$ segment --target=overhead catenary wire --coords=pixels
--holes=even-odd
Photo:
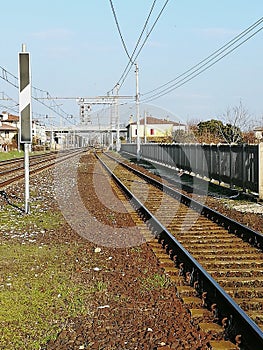
[[[128,57],[130,62],[133,63],[128,51],[128,50],[123,37],[121,32],[117,17],[113,4],[113,1],[111,0],[109,0],[110,2],[111,7],[115,22],[116,26],[117,26],[118,32],[120,36],[123,48],[124,48],[125,52]]]
[[[164,87],[177,80],[188,73],[196,68],[206,61],[207,61],[212,57],[218,53],[224,51],[229,47],[239,40],[239,38],[244,36],[263,22],[263,18],[262,16],[259,20],[254,23],[249,27],[232,39],[224,45],[215,51],[207,57],[186,71],[175,78],[160,86],[152,90],[145,93],[143,94],[146,95],[152,93]],[[225,49],[225,50],[222,49],[226,48]]]
[[[169,1],[170,0],[166,0],[166,1],[158,15],[155,21],[150,30],[146,36],[141,46],[134,59],[134,61],[136,61],[144,46],[149,37],[157,23],[160,17],[163,12]],[[120,86],[121,87],[125,81],[131,69],[131,66],[130,68],[122,80],[123,81],[119,84]]]
[[[36,92],[35,93],[35,95],[32,95],[32,98],[43,105],[51,110],[64,119],[66,119],[70,124],[74,125],[74,123],[68,119],[69,114],[62,109],[57,103],[54,99],[49,93],[50,92],[34,87],[32,87],[32,91]],[[48,100],[53,102],[53,106],[49,106],[38,98],[37,96],[37,92],[40,92],[41,94],[45,94]]]
[[[133,58],[140,42],[146,28],[150,18],[153,10],[156,3],[156,0],[154,0],[149,13],[146,20],[140,35],[138,39],[134,49],[131,56],[131,60],[129,61],[122,74],[117,84],[120,84],[121,81],[127,71],[132,64],[135,64],[135,60],[134,62]]]
[[[134,59],[134,56],[138,47],[144,32],[146,28],[153,10],[156,2],[156,0],[155,0],[152,5],[150,11],[143,28],[135,47],[131,56],[129,54],[129,61],[124,71],[119,79],[117,84],[114,87],[118,84],[120,88],[124,83],[131,69],[139,55],[141,51],[149,37],[157,23],[160,17],[163,12],[169,1],[170,0],[166,0],[151,28],[145,38],[139,50]],[[111,92],[114,88],[110,90]]]
[[[142,102],[149,102],[156,99],[161,97],[175,90],[196,77],[211,67],[225,57],[231,53],[247,41],[263,29],[263,27],[262,26],[259,30],[254,33],[253,34],[238,45],[209,65],[191,77],[189,79],[185,80],[187,77],[181,80],[176,84],[172,85],[174,86],[169,88],[170,89],[165,89],[162,93],[156,94],[152,96],[146,101],[147,100],[142,100]],[[181,84],[178,83],[182,82],[181,83]]]
[[[56,102],[49,93],[50,92],[46,91],[40,89],[33,86],[32,87],[32,91],[36,93],[34,94],[36,95],[32,94],[32,98],[46,107],[51,110],[59,116],[66,120],[72,124],[73,124],[67,117],[70,115],[64,111]],[[13,74],[9,72],[4,68],[0,66],[0,71],[1,69],[2,73],[0,76],[0,78],[4,80],[10,84],[14,87],[18,89],[19,87],[18,77],[17,77]],[[54,105],[55,106],[50,106],[48,105],[44,102],[39,100],[37,96],[37,92],[44,94],[48,97],[48,100],[52,101]]]
[[[178,88],[202,73],[209,68],[231,53],[254,36],[263,29],[263,26],[252,34],[223,55],[222,54],[246,36],[263,22],[263,16],[261,18],[237,36],[217,50],[207,57],[186,71],[175,78],[164,84],[148,92],[141,94],[141,96],[145,96],[151,94],[153,95],[141,100],[141,102],[149,102],[156,99],[161,97],[169,93]],[[168,88],[162,89],[167,86]],[[172,83],[176,81],[176,83]],[[159,90],[159,92],[155,92]],[[215,58],[220,57],[217,59]]]
[[[1,98],[0,96],[0,101],[6,101],[11,102],[15,105],[11,106],[9,105],[0,104],[0,107],[3,108],[7,111],[11,111],[17,113],[18,113],[18,109],[19,103],[4,92],[0,92],[0,93],[2,96]]]
[[[3,105],[4,104],[0,104],[0,107],[5,109],[7,111],[11,111],[17,113],[18,113],[18,109],[17,106],[12,106],[14,107]]]

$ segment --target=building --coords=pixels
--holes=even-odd
[[[0,151],[5,151],[13,149],[17,149],[18,145],[19,123],[19,116],[13,115],[3,111],[0,115]],[[32,136],[33,146],[37,145],[41,145],[45,144],[46,140],[45,126],[40,125],[40,123],[36,121],[32,121]]]
[[[263,127],[258,127],[254,129],[254,131],[256,139],[258,139],[261,143],[263,140]]]
[[[150,116],[146,116],[145,118],[140,119],[139,130],[139,136],[142,142],[168,142],[172,141],[174,132],[180,130],[186,131],[186,125],[177,122],[171,121],[168,119],[161,119]],[[127,130],[127,138],[128,142],[135,142],[137,137],[137,123],[130,120],[129,124],[126,126]]]
[[[38,121],[34,120],[32,122],[32,136],[33,144],[36,145],[45,145],[45,144],[47,141],[46,130],[45,126],[40,124]]]
[[[0,152],[1,150],[8,151],[6,150],[17,148],[18,129],[19,123],[19,116],[17,116],[10,114],[6,112],[2,112],[0,115]]]

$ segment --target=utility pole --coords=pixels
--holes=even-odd
[[[262,200],[263,200],[263,142],[260,142],[258,146],[259,148],[259,199]]]
[[[52,120],[52,118],[55,118],[55,116],[51,116],[47,115],[45,117],[47,120],[48,125],[50,128],[50,150],[55,149],[56,149],[54,139],[54,128],[53,128],[55,125]]]
[[[144,143],[148,142],[147,141],[147,130],[146,126],[147,122],[147,113],[145,110],[144,115]]]
[[[117,127],[116,132],[117,130],[116,135],[116,149],[118,153],[120,150],[120,128],[119,111],[119,107],[118,102],[119,104],[118,98],[119,88],[119,84],[117,84],[116,87],[116,119]]]
[[[110,146],[113,151],[113,130],[114,126],[113,115],[113,107],[111,104],[110,109],[110,125],[111,123],[110,128],[111,126],[110,135]]]
[[[137,161],[141,160],[140,159],[140,139],[139,130],[140,124],[139,107],[139,79],[138,74],[139,72],[138,65],[136,62],[135,66],[136,80],[136,109],[137,127],[137,136],[136,140],[137,148],[136,155],[137,153]]]

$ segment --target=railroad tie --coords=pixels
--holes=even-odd
[[[196,291],[193,287],[186,285],[182,285],[184,286],[178,286],[176,287],[177,295],[178,297],[189,296],[196,296],[197,292]]]
[[[238,348],[232,342],[228,341],[220,340],[222,341],[211,341],[209,342],[210,348],[210,350],[235,350]]]
[[[202,299],[198,298],[200,297],[192,296],[181,296],[180,298],[185,306],[188,308],[195,307],[195,308],[199,306],[201,309],[202,305]]]
[[[219,335],[223,336],[224,334],[224,330],[223,326],[221,326],[215,323],[209,322],[202,322],[198,324],[198,329],[206,333],[210,333]]]
[[[209,318],[210,314],[208,310],[203,308],[189,308],[188,311],[190,315],[191,320],[191,324],[197,326],[200,322],[204,322],[204,318],[205,319]]]

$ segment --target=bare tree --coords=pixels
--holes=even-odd
[[[259,120],[254,121],[254,127],[263,127],[263,113],[260,118],[259,119]]]
[[[220,131],[221,135],[225,141],[225,142],[230,143],[238,143],[242,142],[242,132],[246,132],[250,130],[251,126],[251,116],[246,108],[243,105],[241,100],[239,105],[231,108],[227,108],[226,112],[223,114],[222,119],[225,123],[225,125]]]
[[[223,114],[223,121],[228,124],[230,124],[236,127],[241,129],[243,131],[248,131],[251,124],[251,116],[248,111],[243,105],[241,99],[240,102],[238,106],[235,106],[231,108],[228,108],[225,114]]]

